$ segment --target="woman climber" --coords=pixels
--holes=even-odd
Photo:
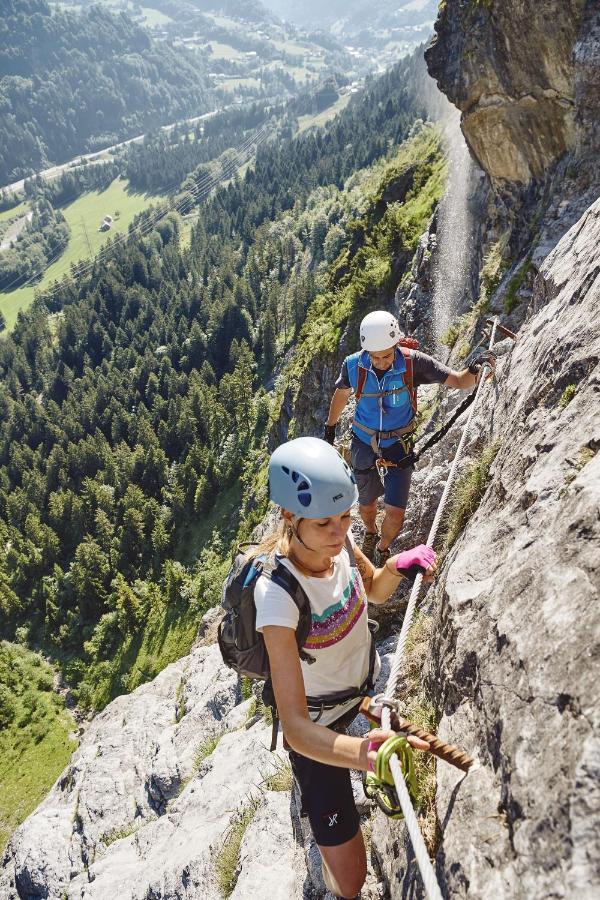
[[[412,577],[418,570],[431,582],[437,564],[434,551],[423,545],[390,557],[381,568],[376,568],[355,545],[350,532],[350,511],[359,496],[353,473],[334,447],[318,438],[304,437],[285,443],[273,452],[269,465],[270,498],[281,507],[282,518],[278,531],[263,543],[258,552],[274,552],[281,563],[293,574],[310,601],[311,622],[309,634],[300,652],[296,639],[300,611],[284,587],[263,573],[255,586],[256,630],[262,632],[269,658],[272,684],[292,768],[301,792],[303,815],[307,815],[322,858],[323,875],[327,887],[335,896],[355,898],[366,877],[366,853],[352,790],[349,769],[369,771],[376,759],[378,746],[393,734],[377,728],[364,739],[347,735],[346,728],[355,715],[366,683],[375,679],[379,666],[367,620],[367,601],[381,605],[392,595],[402,577]],[[409,743],[417,749],[428,750],[428,743],[409,736]]]

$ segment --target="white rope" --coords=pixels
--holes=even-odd
[[[432,900],[443,900],[440,888],[420,830],[411,800],[397,755],[395,753],[390,760],[390,768],[419,869],[428,897]],[[432,547],[439,527],[452,484],[456,475],[459,459],[462,453],[476,406],[485,381],[486,370],[490,367],[484,363],[473,404],[463,430],[427,540],[427,546]],[[391,667],[385,693],[385,697],[394,697],[400,677],[402,660],[409,630],[411,626],[417,599],[422,581],[422,575],[418,574],[415,579]],[[391,709],[384,705],[382,711],[381,724],[383,729],[391,730]],[[490,338],[489,349],[494,345],[497,322],[495,316]]]

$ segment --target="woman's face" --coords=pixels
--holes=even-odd
[[[311,549],[329,556],[334,556],[342,551],[351,522],[350,509],[342,513],[328,518],[316,519],[302,518],[297,531],[307,547]]]

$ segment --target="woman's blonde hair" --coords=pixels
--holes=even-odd
[[[275,553],[281,556],[287,556],[289,552],[292,538],[295,533],[290,522],[282,516],[276,529],[265,537],[256,545],[249,548],[247,555],[250,559],[260,555],[270,556]]]

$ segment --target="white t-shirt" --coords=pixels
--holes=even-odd
[[[368,629],[367,597],[360,573],[357,568],[351,566],[348,552],[345,547],[334,560],[333,574],[323,578],[305,576],[287,557],[280,560],[298,580],[309,599],[311,608],[311,628],[303,649],[316,659],[313,664],[301,660],[306,695],[324,697],[360,687],[367,676],[369,668],[369,653],[371,640]],[[254,593],[256,609],[256,628],[260,633],[267,624],[297,629],[300,612],[289,594],[265,575],[257,580]],[[325,725],[330,724],[357,704],[355,700],[323,712],[318,721]],[[376,673],[380,666],[377,659]]]

